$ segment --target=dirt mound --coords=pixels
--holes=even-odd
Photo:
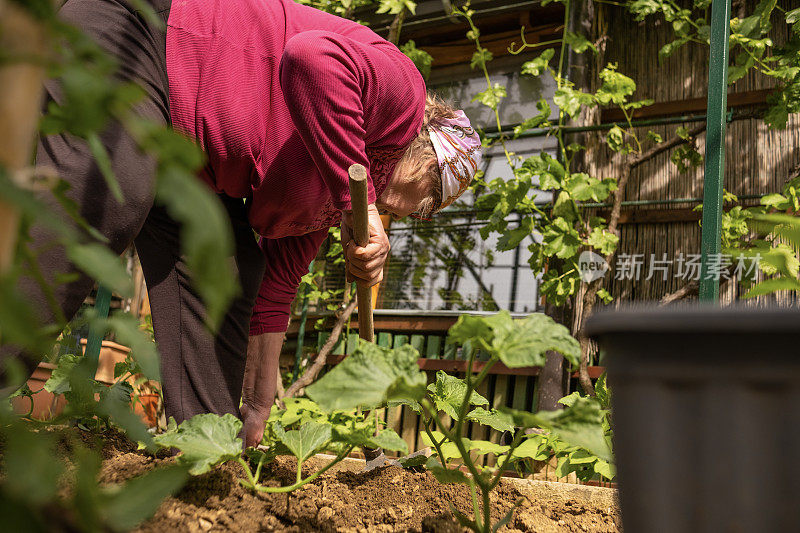
[[[450,503],[466,514],[471,512],[471,498],[467,488],[459,485],[440,485],[430,473],[419,473],[393,467],[366,473],[358,473],[359,463],[345,462],[330,470],[304,489],[290,495],[280,494],[253,493],[240,486],[237,480],[245,477],[239,464],[225,464],[204,475],[192,478],[177,495],[164,501],[154,516],[138,529],[143,532],[187,531],[194,532],[221,531],[253,532],[262,531],[295,532],[393,532],[398,531],[446,533],[463,531],[450,512]],[[522,501],[506,531],[525,531],[548,532],[574,531],[609,532],[619,531],[619,514],[614,490],[555,483],[504,481],[492,496],[492,517],[498,521],[517,500]],[[173,460],[169,458],[154,458],[113,440],[105,448],[100,482],[120,482]],[[274,480],[268,484],[289,484],[295,481],[295,463],[293,458],[281,458],[264,468],[264,479]],[[325,463],[315,457],[304,468],[304,476]]]

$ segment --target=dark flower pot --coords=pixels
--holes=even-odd
[[[664,309],[638,308],[597,314],[587,321],[586,332],[598,341],[608,369],[611,388],[615,446],[623,523],[625,532],[800,531],[800,462],[795,455],[800,451],[800,312],[793,310],[763,310],[696,306]]]

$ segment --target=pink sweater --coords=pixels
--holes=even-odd
[[[267,259],[267,268],[251,322],[251,334],[286,331],[289,310],[301,276],[305,274],[330,226],[340,223],[340,210],[349,208],[348,167],[357,162],[370,168],[369,200],[373,202],[381,194],[400,155],[418,133],[424,113],[425,85],[415,65],[393,45],[359,24],[286,0],[173,0],[168,23],[167,56],[171,114],[174,127],[197,140],[208,156],[208,164],[200,175],[215,191],[239,198],[250,198],[249,221],[262,238],[261,245]]]

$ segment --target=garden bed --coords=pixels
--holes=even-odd
[[[244,476],[238,464],[230,463],[217,467],[207,474],[192,478],[176,496],[165,500],[151,519],[140,526],[139,531],[148,532],[179,531],[270,531],[293,532],[320,531],[409,531],[458,532],[463,531],[449,511],[450,502],[466,513],[472,508],[467,488],[461,485],[442,485],[428,472],[420,473],[393,467],[362,474],[363,461],[346,460],[330,470],[304,489],[290,495],[254,493],[241,487],[236,480]],[[522,501],[506,531],[576,531],[609,532],[621,530],[615,490],[570,484],[510,479],[503,482],[493,496],[493,521],[499,520],[517,499]],[[174,460],[170,458],[155,458],[137,450],[135,445],[123,438],[110,438],[105,440],[100,481],[104,483],[121,482],[146,472],[155,466]],[[295,471],[293,458],[280,458],[266,469],[266,478],[285,484],[293,482]],[[309,472],[322,460],[312,459],[308,462]]]

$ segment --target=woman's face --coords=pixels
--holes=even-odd
[[[398,164],[386,188],[376,202],[377,209],[383,214],[390,214],[395,221],[416,212],[430,193],[430,187],[425,179],[416,179],[404,172],[406,165]]]

